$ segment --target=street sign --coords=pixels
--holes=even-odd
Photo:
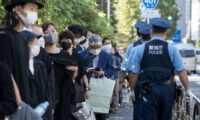
[[[147,9],[154,9],[157,5],[159,1],[160,0],[142,0],[142,1],[144,5]]]
[[[157,18],[161,17],[160,12],[159,14],[159,10],[149,9],[144,9],[146,10],[141,10],[141,19],[146,19]]]

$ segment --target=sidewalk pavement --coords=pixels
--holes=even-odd
[[[133,106],[131,102],[127,102],[129,103],[124,103],[124,107],[120,107],[118,111],[117,110],[114,114],[110,114],[110,117],[106,120],[133,120]]]

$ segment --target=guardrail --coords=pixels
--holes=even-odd
[[[177,102],[174,106],[173,115],[173,120],[200,120],[200,99],[198,99],[195,95],[193,98],[194,104],[192,108],[191,105],[192,107],[192,103],[186,102],[185,98],[184,97],[184,89],[182,89],[182,96],[179,97]]]

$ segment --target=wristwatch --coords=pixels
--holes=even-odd
[[[86,91],[90,91],[90,88],[88,87],[85,88]]]

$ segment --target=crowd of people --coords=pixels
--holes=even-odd
[[[191,102],[193,94],[190,88],[186,70],[178,50],[175,45],[165,41],[167,35],[167,31],[171,26],[169,22],[162,18],[155,18],[150,21],[151,25],[145,22],[139,22],[135,25],[138,37],[137,41],[129,45],[123,59],[118,50],[116,45],[108,38],[102,38],[92,30],[84,30],[80,24],[73,24],[59,32],[55,24],[50,22],[43,23],[41,26],[35,24],[38,18],[38,10],[44,6],[36,0],[11,0],[11,3],[5,7],[7,13],[0,26],[0,88],[1,92],[0,97],[0,120],[8,119],[21,120],[76,120],[75,112],[81,109],[78,104],[86,101],[90,99],[90,86],[91,80],[96,79],[107,78],[115,82],[113,93],[110,102],[111,107],[110,112],[119,110],[119,106],[123,106],[122,101],[122,88],[125,78],[129,79],[130,88],[129,86],[130,93],[134,93],[135,98],[133,102],[134,106],[134,111],[133,116],[134,120],[172,120],[172,110],[177,90],[175,77],[175,73],[179,75],[180,80],[185,88],[186,92],[186,101]],[[95,113],[96,120],[105,120],[108,115],[100,113]]]
[[[76,104],[90,99],[90,89],[89,84],[90,78],[97,78],[106,77],[115,81],[116,82],[111,104],[113,110],[118,110],[119,102],[119,77],[121,66],[122,58],[115,44],[114,45],[108,37],[103,39],[92,30],[84,30],[81,25],[77,24],[69,25],[67,29],[63,29],[63,31],[59,32],[56,26],[50,22],[45,23],[40,26],[35,24],[38,18],[38,10],[44,6],[36,0],[22,0],[18,1],[12,0],[10,4],[6,7],[7,13],[1,25],[0,34],[0,82],[1,95],[0,98],[0,120],[4,120],[5,118],[21,111],[22,104],[29,107],[29,109],[34,109],[46,101],[50,104],[42,117],[45,120],[76,120],[72,113],[77,109]],[[95,114],[97,120],[102,120],[106,119],[104,114]],[[85,90],[82,94],[78,91],[81,89]],[[21,120],[24,119],[21,114]],[[30,119],[37,120],[34,117]]]

